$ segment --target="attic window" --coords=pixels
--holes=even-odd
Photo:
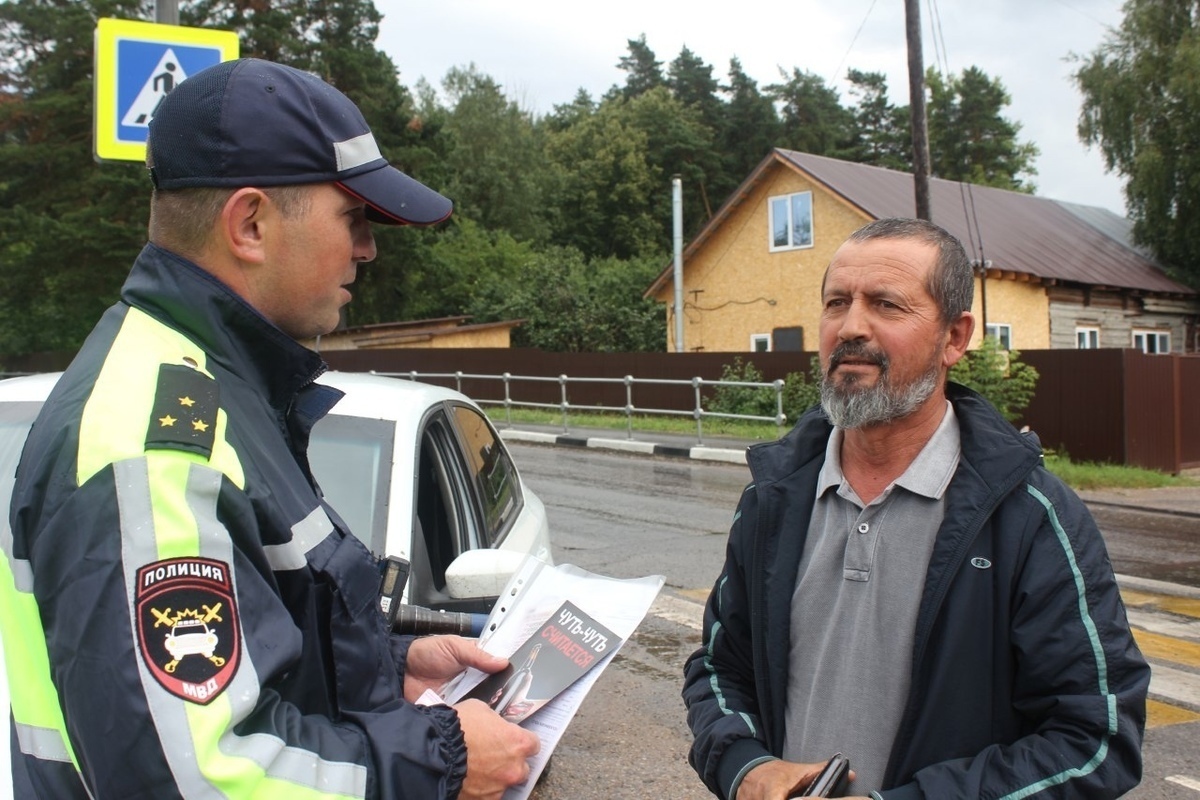
[[[787,195],[777,196],[769,198],[769,209],[770,251],[777,251],[813,247],[812,192],[808,191]]]

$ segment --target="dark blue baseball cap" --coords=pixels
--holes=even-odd
[[[164,98],[149,124],[150,177],[158,190],[200,187],[265,187],[333,182],[368,205],[368,216],[375,221],[393,224],[429,225],[445,220],[452,212],[451,201],[397,169],[384,158],[358,107],[343,93],[311,73],[260,59],[243,59],[225,62],[190,75]]]

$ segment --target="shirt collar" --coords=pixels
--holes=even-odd
[[[934,499],[940,499],[948,486],[957,467],[961,452],[960,430],[953,406],[946,400],[946,410],[939,427],[904,473],[893,482],[893,486],[899,486],[915,494]],[[826,444],[825,460],[818,477],[816,495],[818,499],[831,489],[841,487],[845,480],[840,461],[840,452],[843,439],[843,429],[835,427]]]

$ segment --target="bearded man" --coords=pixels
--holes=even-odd
[[[1134,643],[1101,534],[1078,496],[1045,469],[1036,439],[1019,433],[978,394],[947,381],[947,372],[965,353],[974,331],[972,269],[960,242],[935,224],[919,220],[883,219],[860,228],[836,252],[823,278],[820,335],[823,399],[783,438],[747,451],[753,481],[743,493],[732,525],[725,564],[707,603],[702,646],[686,662],[683,695],[695,738],[689,760],[712,793],[727,800],[777,800],[799,796],[829,757],[843,752],[854,769],[847,794],[883,800],[918,798],[1107,798],[1121,795],[1139,782],[1149,669]]]

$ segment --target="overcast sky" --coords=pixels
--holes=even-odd
[[[893,102],[907,105],[907,62],[903,0],[746,0],[719,3],[708,0],[604,0],[586,3],[539,0],[375,0],[384,18],[378,44],[399,66],[401,82],[412,88],[421,76],[437,87],[449,68],[471,64],[501,83],[508,97],[539,114],[571,100],[582,87],[596,99],[625,76],[615,65],[627,51],[627,40],[643,35],[665,69],[685,45],[713,68],[714,78],[726,83],[730,57],[738,56],[745,72],[762,86],[779,81],[779,67],[814,72],[840,93],[844,105],[853,103],[843,79],[849,67],[886,73]],[[1081,99],[1070,78],[1069,54],[1090,54],[1121,19],[1121,0],[926,0],[921,4],[925,63],[958,73],[973,64],[1003,83],[1013,99],[1006,116],[1021,125],[1021,140],[1034,142],[1041,151],[1034,180],[1038,195],[1103,207],[1124,215],[1121,180],[1105,173],[1099,152],[1085,148],[1075,135]]]

